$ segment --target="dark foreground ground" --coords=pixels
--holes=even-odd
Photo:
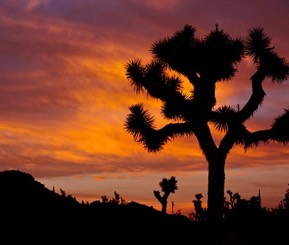
[[[5,171],[0,173],[0,225],[1,244],[84,244],[139,244],[160,245],[171,244],[182,245],[188,244],[211,245],[246,245],[289,244],[289,238],[288,234],[289,224],[287,217],[277,218],[269,214],[254,217],[245,213],[234,216],[221,225],[215,226],[204,223],[195,222],[182,215],[176,215],[164,214],[154,208],[134,202],[124,204],[95,202],[88,204],[80,204],[72,197],[64,194],[60,195],[47,189],[40,183],[34,180],[31,175],[17,171]]]
[[[226,245],[250,245],[256,244],[260,245],[273,244],[288,244],[288,227],[280,224],[237,224],[231,225],[227,224],[215,226],[187,221],[167,215],[169,217],[160,217],[158,213],[155,217],[143,217],[148,214],[138,213],[143,211],[135,210],[118,210],[114,212],[106,213],[107,210],[69,210],[51,213],[44,210],[37,210],[21,213],[16,212],[10,213],[11,211],[2,215],[1,222],[1,238],[10,243],[0,243],[3,244],[77,244],[153,244],[179,244]]]

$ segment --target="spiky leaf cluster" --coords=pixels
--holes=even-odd
[[[126,71],[127,69],[126,75],[130,82],[130,84],[137,93],[141,92],[146,91],[149,96],[159,99],[164,100],[168,99],[170,95],[178,93],[182,88],[182,82],[179,78],[175,76],[171,76],[167,75],[165,66],[162,62],[154,60],[150,63],[146,65],[142,65],[141,61],[137,59],[130,62],[126,64]]]
[[[177,185],[177,181],[178,182],[174,176],[173,175],[170,179],[164,178],[162,180],[159,184],[163,192],[168,193],[173,193],[178,189]]]
[[[213,119],[212,117],[212,121],[214,124],[215,128],[219,131],[224,132],[228,131],[230,124],[234,121],[236,113],[235,109],[229,106],[224,105],[226,106],[221,106],[221,107],[215,110],[215,113]]]
[[[272,125],[272,131],[273,139],[279,142],[288,143],[289,141],[289,110],[285,108],[284,113],[285,114],[280,115],[276,118],[275,119]]]
[[[257,68],[262,70],[266,76],[272,78],[273,82],[281,83],[288,78],[289,70],[289,65],[284,58],[280,57],[274,50],[274,47],[270,47],[271,43],[271,38],[265,34],[264,29],[259,27],[260,28],[253,28],[249,29],[248,36],[245,41],[245,50],[247,55],[251,56]]]
[[[245,49],[247,54],[252,57],[254,62],[256,63],[259,62],[259,61],[262,56],[264,52],[270,48],[271,40],[271,38],[266,35],[263,28],[257,27],[259,28],[250,28],[248,32],[248,35],[245,41]]]
[[[155,59],[161,60],[171,68],[189,77],[209,77],[215,81],[222,80],[227,80],[232,78],[237,70],[235,66],[242,59],[244,52],[244,48],[242,40],[240,38],[236,39],[231,38],[228,34],[217,28],[202,39],[196,38],[195,33],[196,29],[188,25],[186,25],[183,30],[177,32],[170,38],[159,40],[153,44],[151,49]]]
[[[155,152],[161,150],[163,146],[173,135],[171,131],[165,130],[171,126],[166,127],[162,130],[155,130],[154,125],[154,117],[150,115],[148,111],[143,109],[143,104],[139,104],[133,105],[129,108],[131,113],[127,117],[125,124],[125,130],[129,133],[133,135],[135,141],[142,144],[146,146],[147,150],[150,152]]]

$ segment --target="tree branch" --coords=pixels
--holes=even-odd
[[[258,69],[256,73],[251,77],[252,85],[252,94],[250,98],[246,104],[241,110],[238,114],[239,114],[239,119],[241,123],[242,123],[251,117],[258,108],[262,103],[266,94],[263,89],[262,87],[262,83],[265,78],[265,74],[263,73],[261,69]]]

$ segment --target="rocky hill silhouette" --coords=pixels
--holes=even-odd
[[[196,224],[185,216],[165,214],[149,206],[132,201],[124,204],[104,203],[97,200],[90,203],[79,203],[72,195],[60,194],[48,189],[41,183],[35,180],[32,175],[18,170],[7,170],[0,173],[0,195],[1,199],[0,206],[2,224],[5,224],[5,231],[25,232],[34,231],[42,233],[48,231],[53,231],[49,237],[62,237],[66,235],[66,241],[71,239],[71,235],[80,237],[103,236],[104,232],[110,232],[115,235],[109,237],[110,241],[125,237],[127,242],[133,236],[139,235],[143,241],[152,236],[157,236],[164,241],[170,240],[178,235],[178,240],[180,239],[179,235],[187,229],[193,228]],[[162,229],[166,230],[167,235],[160,235],[159,233]],[[18,237],[10,236],[10,239],[17,239]]]
[[[32,210],[41,209],[61,209],[74,207],[79,206],[78,201],[70,196],[66,196],[60,195],[48,189],[41,183],[35,180],[33,176],[27,173],[22,172],[17,170],[6,171],[0,172],[0,195],[2,200],[1,205],[2,206],[9,209],[13,209],[16,211],[23,211],[28,209]]]

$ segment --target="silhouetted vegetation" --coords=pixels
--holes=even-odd
[[[82,242],[86,240],[97,239],[101,241],[104,237],[108,242],[118,242],[125,238],[126,244],[135,244],[134,237],[139,236],[143,242],[149,242],[158,232],[160,226],[172,233],[180,231],[182,227],[189,227],[194,225],[187,217],[180,215],[171,215],[165,214],[151,207],[132,201],[128,202],[115,190],[113,198],[105,195],[101,196],[100,200],[96,200],[90,203],[83,201],[79,202],[64,190],[60,188],[60,195],[54,190],[48,190],[44,185],[37,181],[29,174],[14,170],[0,172],[0,195],[1,199],[0,204],[1,224],[5,227],[1,228],[1,235],[9,234],[9,244],[18,244],[12,241],[18,238],[17,242],[29,241],[37,235],[46,239],[53,238],[54,242],[60,238],[64,239],[63,243],[74,242],[76,238],[80,238]],[[16,236],[14,234],[26,232],[26,236]],[[29,236],[28,240],[24,239]],[[165,241],[166,237],[161,240]]]
[[[196,199],[192,201],[194,205],[195,213],[191,213],[193,214],[191,215],[194,221],[198,222],[202,222],[206,220],[206,209],[204,208],[203,207],[201,199],[203,198],[203,195],[200,193],[199,193],[195,195],[195,197]]]
[[[284,198],[281,200],[277,207],[272,209],[272,214],[273,212],[275,218],[276,216],[278,220],[283,223],[287,223],[289,220],[289,188],[287,188],[285,192]]]
[[[109,197],[105,195],[101,196],[102,203],[106,203],[107,205],[107,203],[119,205],[123,205],[127,204],[126,200],[121,196],[120,195],[120,194],[115,191],[114,192],[114,198],[109,198]]]
[[[186,24],[183,29],[175,32],[172,36],[157,41],[151,45],[152,61],[144,65],[139,58],[126,63],[126,75],[132,87],[137,94],[143,92],[153,98],[162,102],[161,114],[171,122],[158,130],[154,124],[154,117],[144,107],[142,103],[130,106],[130,111],[125,122],[125,130],[132,135],[136,142],[140,143],[150,152],[159,152],[168,141],[180,136],[195,136],[208,163],[208,196],[207,219],[214,223],[222,223],[224,208],[225,165],[227,156],[235,145],[241,145],[245,151],[250,148],[258,146],[262,143],[268,143],[275,142],[285,144],[289,141],[289,110],[285,109],[282,115],[277,115],[269,129],[250,131],[245,124],[256,112],[262,104],[266,94],[262,86],[266,78],[280,84],[288,78],[289,72],[289,66],[286,60],[278,55],[271,44],[271,39],[265,33],[263,28],[255,27],[248,30],[248,35],[244,38],[233,38],[217,26],[203,38],[197,38],[196,33],[196,28]],[[237,65],[246,58],[251,58],[254,64],[255,72],[247,79],[251,79],[252,94],[242,108],[240,104],[232,105],[222,105],[216,109],[216,102],[215,91],[217,83],[232,80],[237,72]],[[224,134],[218,146],[214,141],[211,130],[210,125]],[[188,94],[183,91],[182,78],[178,74],[182,75],[192,84],[192,91]]]
[[[159,185],[164,193],[162,197],[160,193],[160,192],[156,190],[153,191],[154,195],[161,204],[162,206],[162,212],[165,213],[166,213],[167,209],[167,200],[170,194],[170,193],[174,193],[176,192],[174,191],[178,189],[177,185],[177,181],[175,177],[173,175],[170,179],[164,178],[162,180],[159,184]],[[173,202],[172,205],[174,205]]]
[[[113,243],[125,240],[127,244],[138,244],[139,240],[136,242],[135,238],[141,239],[142,243],[160,242],[168,244],[187,244],[189,240],[196,244],[209,245],[240,244],[244,245],[263,244],[280,244],[288,235],[281,230],[289,226],[289,187],[285,192],[284,198],[276,208],[270,209],[261,206],[261,197],[260,192],[247,200],[242,198],[240,194],[227,190],[228,200],[224,199],[224,222],[216,227],[207,222],[206,210],[202,205],[203,194],[197,193],[193,202],[195,209],[195,216],[191,219],[182,215],[178,212],[171,214],[164,213],[153,208],[133,201],[128,202],[115,191],[112,199],[104,195],[98,200],[88,203],[83,202],[79,203],[76,199],[61,189],[60,194],[56,193],[55,189],[49,190],[42,184],[38,182],[29,174],[20,171],[13,170],[0,172],[0,193],[1,199],[0,206],[2,230],[2,238],[7,237],[12,245],[16,242],[33,241],[36,235],[40,236],[47,241],[58,241],[62,240],[64,244],[74,242],[76,238],[89,241],[92,239],[104,237]],[[158,235],[161,228],[166,232],[163,236]],[[176,184],[176,180],[171,181]]]

